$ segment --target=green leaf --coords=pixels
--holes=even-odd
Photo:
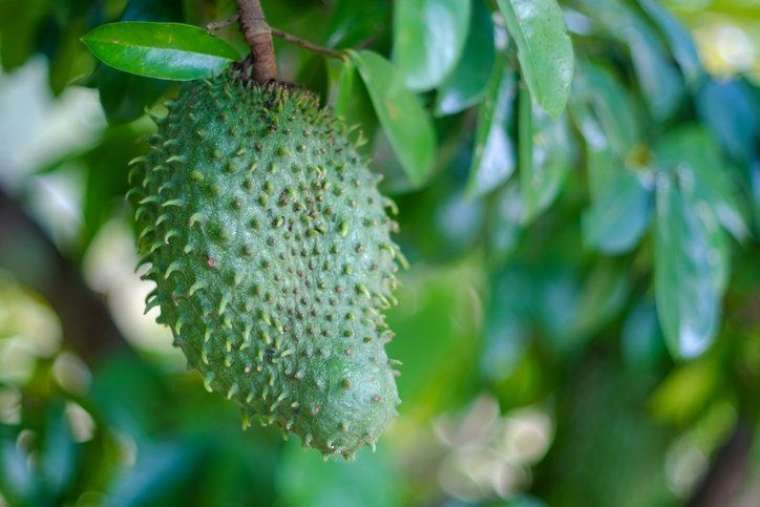
[[[481,356],[481,371],[492,381],[499,382],[510,376],[516,367],[530,341],[531,333],[530,316],[521,306],[527,298],[530,288],[531,279],[519,270],[511,267],[489,274],[489,293],[485,312],[484,333],[484,350]]]
[[[650,410],[656,420],[670,424],[685,425],[692,423],[698,418],[704,416],[709,403],[715,396],[721,385],[723,371],[720,363],[711,355],[674,368],[660,383],[650,397]]]
[[[176,23],[159,23],[134,21],[114,23],[102,25],[89,32],[82,40],[96,57],[108,65],[119,70],[146,77],[180,81],[193,80],[211,77],[221,72],[239,57],[236,51],[224,41],[212,36],[200,27]]]
[[[683,81],[676,68],[671,62],[669,53],[651,26],[644,19],[618,0],[579,0],[585,12],[602,26],[608,35],[627,45],[642,92],[650,110],[657,119],[664,120],[673,115],[679,106],[684,96],[684,88]]]
[[[610,146],[618,156],[625,158],[634,147],[640,142],[641,134],[638,119],[637,107],[628,91],[620,82],[611,71],[604,67],[589,63],[584,63],[578,67],[574,100],[587,103],[593,112],[600,132],[606,140],[604,144]],[[592,145],[596,142],[594,138],[598,137],[585,130],[584,135]],[[596,149],[602,148],[597,145]]]
[[[367,94],[367,90],[361,80],[353,61],[346,60],[339,62],[329,62],[328,67],[332,73],[332,88],[334,93],[333,108],[336,114],[344,119],[348,125],[360,124],[366,135],[372,137],[377,122],[371,101]]]
[[[0,44],[0,61],[4,70],[11,71],[23,65],[27,60],[37,49],[36,45],[40,29],[45,15],[50,7],[51,0],[5,0],[0,2],[0,33],[2,37],[2,44]]]
[[[624,322],[621,337],[621,347],[625,364],[634,368],[645,368],[655,366],[660,360],[666,356],[666,352],[654,302],[648,298],[642,298],[628,315]]]
[[[432,89],[439,85],[454,68],[463,50],[469,26],[471,0],[405,0],[395,4],[393,58],[405,83],[410,89],[420,91]]]
[[[633,61],[642,90],[651,110],[655,117],[661,120],[667,119],[675,113],[683,98],[683,82],[673,66],[669,62],[654,34],[651,30],[645,30],[643,25],[639,30],[629,37],[629,44]]]
[[[70,22],[61,31],[55,43],[55,53],[50,57],[49,78],[50,91],[56,96],[64,91],[66,87],[91,74],[93,67],[93,61],[79,40],[85,29],[84,20],[78,19]]]
[[[544,112],[533,108],[532,97],[525,89],[521,89],[519,100],[519,112],[518,129],[520,185],[524,204],[523,223],[529,223],[552,203],[557,196],[571,167],[573,152],[566,116],[554,119]]]
[[[410,416],[416,413],[435,413],[454,402],[459,390],[471,380],[470,372],[477,365],[481,323],[474,309],[480,305],[470,296],[476,285],[479,265],[460,263],[422,271],[406,278],[405,283],[396,294],[400,304],[388,312],[388,324],[397,334],[397,338],[387,345],[388,355],[404,363],[404,375],[398,377],[397,382],[400,397],[405,401],[401,408],[402,413]]]
[[[99,91],[99,98],[109,124],[115,125],[131,122],[144,115],[146,109],[154,104],[174,84],[168,81],[142,77],[119,71],[104,64],[100,64],[93,75],[92,81]],[[183,19],[183,12],[182,5],[173,0],[130,0],[125,7],[119,21],[179,21]]]
[[[651,192],[644,180],[644,174],[635,172],[627,168],[608,150],[598,152],[590,151],[589,156],[589,170],[592,180],[603,181],[592,194],[591,205],[582,216],[583,235],[588,244],[606,253],[621,253],[627,251],[637,244],[650,222],[654,205],[654,200]]]
[[[713,341],[718,326],[722,288],[725,283],[727,258],[726,245],[716,219],[709,208],[700,206],[692,194],[674,181],[673,175],[660,174],[657,184],[657,211],[655,257],[655,288],[657,307],[667,344],[672,355],[679,358],[690,358],[700,355]]]
[[[700,90],[697,96],[697,109],[703,122],[707,125],[724,148],[733,159],[744,163],[749,162],[756,156],[756,144],[760,137],[760,105],[756,98],[752,96],[751,89],[744,81],[737,79],[728,80],[709,80]]]
[[[457,149],[457,154],[449,167],[438,175],[422,191],[396,197],[399,208],[408,211],[400,216],[400,233],[397,239],[413,263],[422,262],[434,264],[451,263],[465,255],[473,249],[483,235],[486,215],[485,202],[480,199],[469,199],[464,195],[462,177],[452,173],[457,169],[464,170],[471,157],[471,146],[467,143],[462,143]]]
[[[375,453],[365,448],[358,452],[355,461],[351,463],[332,461],[325,462],[319,454],[305,450],[297,442],[291,441],[285,448],[282,457],[282,461],[277,468],[277,488],[282,494],[281,501],[277,504],[287,507],[311,506],[316,507],[360,505],[367,507],[392,507],[401,504],[401,480],[390,459],[389,455],[382,447]]]
[[[13,438],[5,432],[0,437],[0,485],[4,498],[13,505],[28,506],[40,505],[44,503],[44,493],[42,479],[33,469],[28,456],[21,447],[17,445]]]
[[[706,77],[695,42],[687,29],[657,0],[637,0],[640,6],[659,27],[665,36],[674,56],[686,78],[687,83],[694,88],[698,87]]]
[[[158,443],[144,443],[139,450],[139,458],[134,467],[129,468],[115,480],[107,493],[110,500],[108,505],[112,507],[135,507],[149,505],[166,505],[169,499],[181,499],[183,495],[197,480],[203,459],[203,450],[201,441],[193,442],[189,441],[181,442],[166,441]],[[177,505],[185,503],[178,501]]]
[[[282,460],[277,469],[277,486],[282,495],[279,504],[285,507],[318,506],[346,506],[393,507],[401,504],[400,480],[388,454],[382,447],[375,454],[366,448],[358,452],[356,461],[349,463],[333,460],[326,462],[316,453],[307,451],[299,444],[291,439],[282,454]]]
[[[355,64],[366,86],[380,122],[396,155],[410,180],[418,185],[426,181],[432,169],[436,150],[435,132],[430,117],[418,100],[416,96],[405,88],[403,81],[393,65],[377,53],[366,50],[349,52],[350,57]]]
[[[329,80],[326,59],[313,54],[307,54],[304,59],[297,73],[294,81],[304,87],[316,94],[319,98],[322,105],[326,104],[329,85]]]
[[[571,329],[579,338],[590,337],[620,312],[625,304],[626,298],[630,290],[630,284],[627,277],[628,270],[617,264],[602,261],[597,263],[591,272],[582,283],[582,291],[579,296],[575,313],[575,320]]]
[[[493,204],[493,209],[488,224],[486,242],[488,257],[491,264],[495,266],[503,265],[513,251],[517,248],[523,229],[522,225],[523,203],[518,184],[513,180],[497,192]]]
[[[546,507],[546,503],[539,499],[531,496],[525,495],[519,495],[507,501],[502,505],[497,505],[492,507]]]
[[[509,34],[516,43],[522,74],[536,103],[553,117],[559,117],[567,102],[573,77],[574,55],[571,41],[566,31],[562,10],[555,0],[498,0],[498,5],[505,19]]]
[[[44,444],[40,458],[40,468],[47,487],[55,496],[59,496],[70,484],[74,475],[78,451],[65,416],[63,403],[57,405],[50,411]]]
[[[489,192],[508,179],[514,171],[515,163],[512,142],[509,135],[508,126],[512,111],[516,87],[514,75],[503,63],[505,55],[500,55],[501,62],[496,66],[484,99],[478,111],[478,123],[467,191],[470,196],[479,196]]]
[[[485,92],[491,76],[495,61],[494,28],[491,13],[482,0],[473,0],[473,4],[468,35],[462,55],[457,65],[449,76],[441,85],[436,97],[435,110],[438,115],[454,114],[474,105],[481,99]]]
[[[349,126],[359,125],[358,139],[369,140],[374,139],[378,126],[378,121],[366,88],[359,78],[355,64],[350,60],[344,60],[338,61],[332,60],[327,63],[328,76],[330,81],[330,89],[331,103],[336,114],[344,119]],[[360,145],[360,150],[368,155],[371,153],[372,143]]]
[[[586,154],[591,205],[582,215],[583,235],[586,243],[606,253],[622,253],[633,247],[644,233],[651,219],[653,200],[648,180],[652,171],[634,170],[628,166],[628,151],[633,148],[634,138],[630,129],[624,128],[625,120],[619,120],[615,117],[613,103],[602,98],[596,102],[591,100],[594,88],[587,88],[585,82],[579,85],[583,96],[574,98],[571,103],[572,116],[586,142]],[[585,99],[600,107],[594,108],[583,103]],[[602,90],[613,90],[605,87],[600,89],[596,96],[605,95]],[[618,104],[622,109],[626,101],[622,100]],[[613,143],[608,137],[618,140]]]
[[[119,71],[105,65],[100,65],[94,75],[94,80],[99,91],[99,98],[109,124],[116,125],[128,123],[137,119],[144,115],[146,109],[154,104],[174,84],[169,81],[147,78]]]
[[[385,31],[389,23],[391,3],[386,0],[363,0],[359,3],[355,0],[337,0],[334,4],[333,14],[329,26],[325,43],[329,47],[341,47],[346,48],[357,45]]]
[[[720,223],[738,240],[744,240],[749,234],[744,207],[740,205],[740,198],[730,173],[730,168],[722,159],[719,148],[712,136],[700,126],[692,125],[670,132],[657,146],[657,161],[662,168],[672,171],[678,170],[680,174],[687,178],[687,182],[693,186],[695,197],[706,203],[716,215]]]

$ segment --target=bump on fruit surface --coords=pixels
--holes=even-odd
[[[229,73],[211,80],[185,85],[151,140],[151,151],[131,164],[129,199],[135,206],[140,264],[148,266],[144,277],[157,284],[146,300],[147,309],[160,306],[159,322],[168,325],[191,366],[201,373],[206,388],[236,401],[242,407],[244,427],[256,420],[299,435],[305,445],[349,458],[363,445],[373,445],[395,414],[399,401],[392,367],[383,346],[392,336],[382,312],[394,303],[397,264],[404,261],[389,234],[397,227],[384,210],[393,204],[376,190],[379,177],[371,173],[348,136],[348,129],[309,92],[285,83],[256,84]]]

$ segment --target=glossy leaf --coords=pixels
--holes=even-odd
[[[357,75],[356,67],[351,60],[340,63],[340,69],[334,69],[333,76],[333,83],[332,87],[335,93],[334,96],[333,107],[336,114],[344,118],[350,126],[354,123],[353,118],[355,118],[357,94],[358,88],[361,84]]]
[[[580,337],[589,337],[617,315],[622,309],[630,288],[626,269],[615,263],[600,261],[582,283],[583,288],[578,301],[573,328],[574,333]]]
[[[16,443],[13,439],[5,435],[0,440],[0,487],[5,498],[14,505],[27,506],[33,506],[40,505],[45,501],[44,497],[42,479],[33,469],[28,456]]]
[[[619,253],[627,251],[637,244],[649,225],[654,205],[653,194],[644,179],[645,175],[626,168],[608,149],[604,151],[588,153],[591,180],[604,181],[596,185],[596,192],[592,192],[591,206],[584,213],[582,217],[583,232],[585,240],[588,244],[606,253]]]
[[[75,463],[77,451],[62,404],[54,409],[48,418],[48,425],[46,431],[45,440],[40,462],[40,468],[47,487],[51,493],[58,497],[70,483],[75,469]]]
[[[349,52],[351,59],[355,64],[367,88],[376,113],[394,151],[410,180],[416,184],[421,184],[426,180],[432,170],[436,148],[435,132],[430,118],[414,94],[406,89],[403,80],[391,63],[376,53],[366,50]]]
[[[161,79],[182,81],[199,79],[211,77],[221,72],[239,57],[235,49],[222,40],[214,37],[200,27],[176,23],[158,23],[133,21],[107,24],[99,26],[83,37],[83,41],[96,57],[108,65],[119,70],[146,77]]]
[[[385,0],[363,0],[359,3],[355,0],[339,0],[335,3],[334,12],[327,30],[328,34],[325,42],[328,47],[349,47],[354,46],[384,31],[390,22],[390,11],[391,4]]]
[[[674,357],[689,358],[700,355],[713,342],[719,321],[721,293],[725,281],[727,252],[717,220],[709,208],[699,205],[693,195],[674,180],[672,175],[660,175],[657,185],[657,211],[655,257],[655,288],[658,312],[669,350]],[[680,176],[677,181],[685,181]]]
[[[409,89],[421,91],[432,89],[440,84],[452,70],[458,61],[465,43],[469,26],[471,0],[407,0],[395,3],[393,60]]]
[[[63,28],[57,40],[55,53],[50,63],[49,74],[49,82],[52,93],[57,96],[65,90],[67,86],[71,85],[89,75],[93,68],[93,62],[79,40],[85,29],[83,21],[78,20]]]
[[[124,8],[120,21],[173,21],[183,19],[183,13],[191,14],[187,6],[183,6],[183,2],[179,2],[176,0],[128,0],[127,4]]]
[[[499,381],[509,376],[522,356],[529,342],[531,329],[530,311],[525,308],[526,301],[530,300],[533,279],[524,271],[513,266],[509,266],[489,274],[489,292],[485,315],[484,332],[485,336],[484,351],[481,358],[481,369],[486,376],[493,381]]]
[[[598,121],[599,132],[605,140],[601,141],[605,147],[609,144],[610,148],[619,156],[624,157],[640,142],[641,135],[636,106],[629,92],[614,75],[611,71],[599,65],[585,63],[578,66],[574,100],[580,101],[589,105],[590,109],[594,114],[594,121]],[[595,144],[594,136],[588,132],[583,132],[588,142]],[[596,149],[601,149],[603,145],[597,144]]]
[[[333,61],[327,62],[328,77],[330,82],[330,102],[336,114],[344,119],[349,126],[359,126],[357,135],[361,140],[370,141],[374,139],[378,126],[378,121],[366,88],[362,82],[355,65],[350,59],[343,61]],[[372,143],[368,142],[358,148],[366,154],[371,154]]]
[[[557,196],[571,167],[573,155],[573,149],[566,118],[562,116],[555,120],[543,111],[533,107],[531,96],[526,91],[521,90],[519,101],[519,131],[518,135],[519,151],[518,161],[520,174],[520,185],[524,208],[523,222],[528,223],[549,206]]]
[[[475,301],[471,297],[477,281],[474,277],[478,271],[461,264],[432,269],[407,278],[405,284],[397,293],[400,304],[388,313],[388,324],[399,336],[387,345],[388,356],[400,360],[405,366],[405,374],[397,378],[399,394],[406,404],[400,407],[402,414],[432,413],[432,409],[442,409],[454,402],[457,390],[471,381],[467,374],[477,363],[478,344],[481,333],[479,320],[474,310]],[[456,357],[458,361],[452,362],[451,357]]]
[[[356,461],[350,463],[335,461],[324,462],[317,453],[305,452],[297,442],[292,441],[286,447],[277,470],[277,484],[284,497],[277,503],[286,507],[315,506],[345,506],[392,507],[400,504],[400,492],[397,486],[400,481],[387,453],[382,447],[375,454],[366,448],[358,452]]]
[[[441,85],[436,98],[435,110],[438,115],[454,114],[470,107],[478,102],[485,93],[494,65],[496,55],[494,43],[494,28],[491,13],[482,0],[473,0],[469,32],[462,55],[457,65],[449,76]]]
[[[652,416],[660,422],[682,426],[686,426],[704,416],[709,404],[714,398],[716,391],[721,388],[722,372],[716,357],[710,355],[674,368],[660,383],[655,391],[651,393],[649,403]]]
[[[486,243],[489,260],[493,266],[501,266],[517,247],[523,230],[522,224],[523,202],[518,183],[513,180],[497,192],[493,204],[493,210],[488,225]]]
[[[495,66],[485,97],[478,111],[478,123],[467,191],[470,196],[478,196],[488,193],[510,177],[515,167],[515,158],[508,128],[515,98],[516,85],[513,73],[507,70],[502,62]],[[505,56],[499,55],[502,60]]]
[[[641,86],[651,110],[658,119],[666,119],[673,115],[680,104],[683,94],[683,86],[680,78],[673,67],[667,60],[661,49],[655,42],[654,34],[650,31],[642,30],[629,38],[631,53],[638,77]]]
[[[626,364],[634,368],[644,368],[656,365],[665,356],[666,352],[654,302],[647,298],[642,298],[625,319],[622,330],[621,339],[623,358]]]
[[[296,75],[295,82],[315,93],[320,99],[320,104],[326,104],[329,87],[329,80],[326,59],[316,55],[306,55]]]
[[[160,505],[162,500],[174,497],[181,498],[182,491],[186,491],[195,480],[201,463],[202,449],[199,442],[165,442],[157,444],[147,443],[141,446],[137,463],[113,483],[109,492],[109,506],[118,507],[136,507],[144,505]]]
[[[527,495],[519,495],[514,497],[504,503],[503,506],[496,506],[499,507],[546,507],[546,503],[539,499],[535,497]]]
[[[659,27],[665,36],[673,54],[690,86],[697,87],[706,77],[695,42],[687,29],[663,6],[659,0],[637,0],[640,6]]]
[[[462,143],[452,164],[433,179],[422,191],[398,196],[395,200],[401,210],[408,210],[399,214],[400,230],[398,240],[411,263],[422,262],[433,264],[450,263],[459,259],[477,245],[483,233],[487,212],[484,200],[467,198],[463,188],[466,174],[460,175],[452,174],[453,170],[465,172],[471,158],[471,147],[469,143]]]
[[[0,61],[4,70],[11,71],[23,65],[36,49],[35,45],[42,22],[52,0],[5,0],[0,3],[0,30],[3,42],[0,46]]]
[[[559,117],[567,102],[573,77],[574,55],[571,41],[566,31],[562,10],[555,0],[498,0],[499,8],[504,16],[509,34],[516,44],[522,74],[536,103],[554,118]]]
[[[583,66],[580,73],[581,94],[571,102],[571,113],[586,143],[586,156],[591,204],[582,217],[583,236],[587,244],[607,253],[622,253],[635,246],[650,223],[654,201],[651,189],[653,188],[651,171],[643,167],[629,168],[630,152],[638,139],[637,124],[617,117],[616,111],[625,112],[629,97],[617,86],[589,86],[589,67]],[[605,74],[599,74],[602,83],[611,84]]]
[[[683,81],[676,68],[670,61],[670,55],[652,27],[638,14],[618,0],[579,0],[588,15],[597,20],[608,34],[627,46],[639,84],[652,114],[659,120],[667,119],[675,113],[684,96],[684,86]]]
[[[750,87],[743,81],[736,79],[723,81],[709,80],[700,90],[697,97],[697,107],[701,117],[730,156],[741,162],[747,162],[756,156],[756,144],[760,136],[760,117],[758,113],[760,106],[757,98],[753,97]]]
[[[121,124],[130,122],[144,115],[146,109],[153,105],[159,98],[167,92],[172,85],[170,81],[146,78],[117,70],[104,64],[100,64],[92,77],[92,83],[98,88],[100,101],[109,124]],[[130,0],[125,7],[119,21],[182,21],[183,10],[182,5],[174,0]]]
[[[565,265],[543,265],[538,269],[534,269],[533,283],[537,284],[536,293],[537,302],[535,311],[546,341],[553,351],[562,354],[566,354],[580,349],[587,338],[577,335],[575,325],[577,320],[578,310],[582,294],[582,281],[575,270]]]
[[[658,164],[663,168],[678,172],[685,178],[685,183],[693,187],[695,198],[705,202],[716,215],[720,223],[740,241],[749,235],[745,207],[741,205],[740,196],[736,189],[730,167],[724,163],[717,145],[711,135],[699,126],[687,126],[669,133],[659,144],[657,148]]]
[[[99,92],[99,98],[109,124],[117,125],[133,121],[145,114],[145,110],[156,102],[172,85],[171,81],[147,78],[119,71],[105,65],[101,65],[94,74],[94,80]]]

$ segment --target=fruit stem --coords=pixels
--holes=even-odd
[[[240,22],[243,33],[251,49],[253,68],[253,79],[258,82],[265,83],[277,79],[277,67],[272,39],[272,32],[267,22],[259,0],[237,0],[240,16]]]

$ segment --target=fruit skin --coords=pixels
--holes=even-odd
[[[273,423],[301,437],[305,445],[349,458],[364,444],[373,445],[396,413],[398,398],[393,369],[383,346],[392,336],[382,312],[392,304],[398,262],[405,262],[389,235],[397,226],[384,211],[394,205],[377,191],[378,176],[372,174],[348,137],[348,129],[308,91],[283,83],[256,84],[229,73],[212,80],[185,85],[151,140],[150,153],[131,162],[129,199],[135,206],[140,264],[150,266],[144,276],[157,284],[146,300],[147,309],[160,306],[159,322],[170,326],[191,367],[201,372],[207,390],[222,393],[242,406],[244,428],[256,417],[265,425]]]

